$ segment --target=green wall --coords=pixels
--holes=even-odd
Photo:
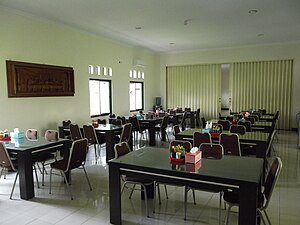
[[[42,132],[47,129],[56,129],[63,119],[70,119],[79,124],[89,123],[91,119],[89,116],[89,104],[88,81],[90,77],[94,78],[99,77],[106,79],[104,76],[88,75],[88,64],[111,67],[113,70],[112,82],[113,94],[113,112],[117,114],[129,115],[129,111],[128,88],[130,79],[128,74],[130,69],[133,69],[133,59],[141,59],[147,66],[143,68],[136,68],[145,72],[144,86],[145,90],[145,110],[151,109],[154,102],[155,96],[160,96],[160,90],[156,83],[158,79],[158,72],[156,64],[156,55],[152,52],[146,49],[128,46],[102,37],[91,34],[49,21],[16,11],[9,10],[0,7],[0,107],[1,111],[0,124],[0,130],[6,129],[11,130],[16,127],[20,128],[23,131],[28,128],[36,128]],[[24,98],[7,98],[7,91],[6,68],[5,60],[11,60],[54,65],[69,66],[74,68],[75,76],[75,97],[46,97]]]

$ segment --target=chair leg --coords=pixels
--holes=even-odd
[[[184,190],[185,188],[184,195],[184,220],[186,220],[187,208],[187,198],[188,190],[189,190],[187,186],[185,186]]]
[[[195,191],[196,190],[192,189],[192,192],[194,205],[196,205],[195,195]]]
[[[63,171],[60,171],[62,176],[64,177],[65,182],[67,186],[67,190],[68,189],[70,194],[71,200],[73,200],[73,196],[72,193],[71,188],[65,174]]]
[[[94,145],[95,157],[97,160],[97,148],[95,143]]]
[[[155,182],[154,185],[154,190],[153,203],[153,213],[155,213],[156,199],[156,188],[158,184],[158,183]]]
[[[131,192],[129,198],[130,199],[131,199],[133,192],[136,186],[136,184],[134,184],[132,190],[131,188]]]
[[[160,206],[161,205],[161,201],[160,188],[158,183],[157,185],[158,194],[159,202]]]
[[[263,210],[264,213],[269,225],[271,225],[271,222],[267,213],[266,210]],[[262,220],[264,224],[266,224],[262,215],[261,216]],[[258,211],[260,212],[259,209]]]
[[[228,225],[229,224],[229,220],[230,210],[232,207],[233,206],[229,204],[226,215],[225,220],[225,225]]]
[[[16,183],[17,177],[18,179],[19,172],[17,172],[15,178],[13,186],[11,191],[10,198],[11,200],[13,195],[13,194]]]
[[[5,170],[3,166],[0,173],[0,180],[1,178],[4,170]]]
[[[37,172],[35,164],[33,165],[34,169],[37,183],[37,187],[40,188],[38,179]]]
[[[52,167],[50,170],[50,181],[49,194],[51,194],[51,190],[52,184],[51,186],[52,182]]]
[[[149,218],[148,204],[147,193],[145,185],[141,184],[141,185],[143,188],[144,195],[146,208],[147,217]]]
[[[164,185],[165,191],[166,199],[168,199],[168,196],[166,184]]]
[[[84,166],[82,166],[87,180],[88,184],[90,188],[91,191],[92,189],[87,173],[86,170]]]

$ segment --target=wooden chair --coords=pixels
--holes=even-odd
[[[155,213],[156,197],[156,190],[157,190],[159,202],[160,205],[161,203],[160,186],[158,185],[162,184],[164,185],[166,197],[168,200],[168,195],[166,185],[182,186],[184,185],[177,185],[173,183],[167,183],[155,182],[154,194],[153,203],[153,213]],[[192,147],[191,143],[189,141],[173,140],[175,141],[171,141],[171,143],[169,145],[169,150],[170,152],[174,145],[175,146],[180,145],[184,147],[186,152],[189,152]],[[194,204],[195,202],[195,194],[193,190],[193,194]]]
[[[95,154],[95,158],[97,158],[97,149],[99,150],[101,147],[99,141],[98,143],[98,139],[94,128],[92,125],[83,125],[83,132],[84,136],[88,141],[88,145],[93,145],[94,147]]]
[[[73,200],[73,197],[69,181],[66,176],[66,173],[70,173],[71,170],[78,168],[82,168],[85,174],[90,190],[92,190],[92,188],[85,168],[86,152],[88,144],[88,140],[86,138],[82,139],[76,140],[72,143],[71,151],[70,149],[69,157],[65,157],[61,160],[56,161],[50,164],[51,167],[50,172],[50,185],[49,194],[51,194],[52,180],[53,169],[54,170],[58,170],[61,174],[66,184],[70,194],[71,200]]]
[[[223,130],[229,131],[230,127],[230,121],[228,120],[218,120],[218,124],[219,124],[223,126]]]
[[[241,152],[240,147],[239,137],[238,135],[233,133],[231,134],[229,134],[221,133],[219,137],[219,142],[223,147],[225,156],[226,155],[230,155],[241,156]]]
[[[282,163],[280,159],[280,158],[276,157],[272,164],[265,180],[263,192],[259,193],[258,192],[257,209],[258,214],[262,220],[263,224],[267,225],[266,224],[263,214],[264,214],[267,220],[269,225],[271,225],[271,222],[266,211],[267,208],[271,199],[272,194],[280,173],[282,167]],[[239,193],[235,191],[225,191],[224,195],[223,197],[225,202],[229,205],[226,216],[225,223],[227,225],[229,224],[229,220],[230,210],[233,206],[238,206],[239,204]]]
[[[243,135],[246,133],[246,127],[242,125],[231,125],[229,130],[231,134],[232,133],[237,133]]]
[[[147,217],[149,217],[149,214],[147,198],[147,190],[146,186],[153,185],[154,181],[141,178],[124,175],[122,176],[123,184],[121,189],[121,193],[122,195],[125,188],[131,189],[131,192],[129,198],[130,200],[132,196],[134,190],[137,190],[136,187],[136,185],[140,185],[142,187],[139,190],[143,191],[143,192],[145,196],[145,203],[146,207]],[[118,158],[131,152],[130,148],[127,142],[121,142],[117,144],[116,143],[114,148],[115,154],[115,158]],[[127,185],[130,184],[134,186],[130,187]]]
[[[194,147],[198,147],[199,148],[202,143],[212,143],[212,141],[210,133],[204,133],[198,132],[194,132],[193,137],[193,145]]]
[[[82,135],[79,127],[77,124],[70,124],[69,126],[70,130],[71,140],[73,141],[77,140],[82,139]]]
[[[202,143],[199,147],[199,148],[202,152],[202,158],[217,159],[221,159],[224,153],[224,151],[222,145],[218,144],[206,143]],[[222,195],[223,189],[221,188],[216,187],[212,188],[211,186],[209,187],[204,186],[206,185],[198,185],[196,186],[185,186],[185,207],[184,220],[186,220],[187,208],[187,195],[189,190],[193,190],[193,192],[194,194],[194,190],[206,191],[207,192],[220,193],[219,208],[219,222],[221,218],[221,205]],[[195,201],[194,199],[194,203],[195,205]]]

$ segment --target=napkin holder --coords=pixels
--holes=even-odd
[[[24,132],[10,132],[10,135],[12,139],[20,139],[25,138],[25,136]]]
[[[198,162],[198,160],[199,162],[202,156],[202,152],[198,150],[199,151],[194,152],[196,153],[189,152],[185,154],[185,162],[188,163],[192,163],[194,164]]]

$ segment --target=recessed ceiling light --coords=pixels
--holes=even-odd
[[[258,11],[259,10],[253,9],[252,9],[247,12],[250,14],[256,14]]]

